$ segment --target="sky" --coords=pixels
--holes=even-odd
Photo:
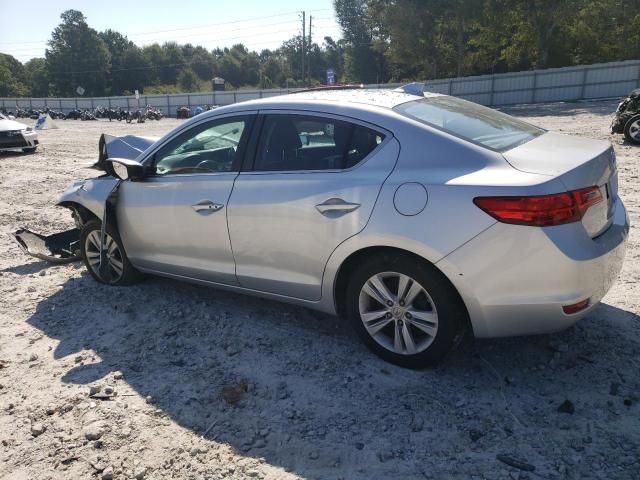
[[[61,21],[60,14],[67,9],[80,10],[85,16],[90,27],[100,31],[110,28],[123,34],[139,46],[170,41],[200,45],[208,49],[228,47],[241,42],[251,50],[274,49],[280,46],[282,42],[301,32],[302,27],[301,12],[306,11],[308,29],[309,16],[312,16],[312,40],[320,45],[325,35],[336,39],[341,37],[340,29],[335,19],[332,0],[183,0],[179,1],[173,0],[30,0],[26,1],[0,0],[0,52],[12,55],[23,63],[34,57],[43,57],[52,31]]]

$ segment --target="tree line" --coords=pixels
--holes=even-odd
[[[34,58],[23,64],[10,55],[0,54],[0,96],[75,96],[79,85],[88,96],[132,94],[136,89],[147,94],[210,91],[212,77],[224,77],[228,88],[281,88],[323,84],[328,67],[334,70],[340,83],[385,83],[556,67],[640,58],[640,0],[334,0],[335,13],[344,37],[336,40],[326,36],[320,44],[295,35],[274,50],[251,51],[243,44],[209,50],[201,46],[171,42],[140,47],[115,30],[97,31],[90,27],[81,11],[69,10],[61,14],[61,23],[52,32],[44,58]]]

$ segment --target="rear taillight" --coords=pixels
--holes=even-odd
[[[600,189],[596,186],[577,190],[555,194],[538,196],[511,196],[489,197],[478,197],[473,200],[474,204],[500,222],[511,224],[544,227],[565,224],[580,221],[589,207],[601,202],[603,198]]]

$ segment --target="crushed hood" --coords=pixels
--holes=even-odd
[[[99,141],[99,155],[97,163],[93,165],[93,168],[104,171],[111,174],[105,161],[110,158],[121,158],[133,160],[135,159],[150,146],[155,143],[158,139],[157,137],[146,137],[130,135],[122,136],[115,136],[107,134],[102,134]]]

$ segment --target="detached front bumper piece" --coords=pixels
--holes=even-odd
[[[12,234],[18,244],[25,253],[39,259],[53,263],[67,263],[77,261],[81,259],[79,246],[80,234],[80,230],[76,228],[74,229],[46,236],[33,232],[27,229],[21,229]]]

